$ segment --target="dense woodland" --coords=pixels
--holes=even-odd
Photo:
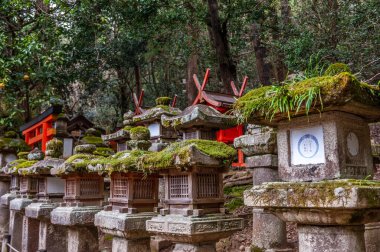
[[[211,80],[206,88],[231,93],[229,82],[241,83],[245,75],[249,76],[248,89],[263,85],[280,85],[290,79],[301,79],[321,75],[329,64],[335,62],[345,62],[357,77],[363,81],[376,85],[380,85],[380,0],[267,0],[49,0],[0,0],[0,131],[19,126],[46,108],[53,97],[65,100],[65,112],[70,116],[82,113],[105,129],[111,130],[120,125],[123,113],[133,108],[132,92],[140,93],[141,89],[145,90],[144,106],[152,106],[156,97],[178,94],[179,100],[178,104],[182,109],[192,101],[197,91],[191,78],[194,73],[202,78],[207,67],[211,69]]]

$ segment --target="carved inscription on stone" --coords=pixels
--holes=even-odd
[[[145,230],[145,220],[140,220],[130,221],[130,219],[127,223],[127,230]]]
[[[240,229],[241,227],[241,221],[239,220],[234,220],[230,221],[223,221],[221,224],[222,231],[223,230],[231,230]]]
[[[202,232],[217,231],[218,228],[217,223],[218,222],[213,222],[211,223],[199,223],[195,224],[195,232]]]
[[[169,232],[180,233],[190,233],[190,226],[186,224],[180,223],[169,223],[168,226]]]
[[[367,175],[367,167],[363,166],[355,166],[345,165],[347,166],[343,168],[342,173],[348,177],[356,178],[360,178]]]
[[[150,221],[146,223],[147,230],[152,231],[163,231],[164,229],[164,223],[160,222],[154,222]]]

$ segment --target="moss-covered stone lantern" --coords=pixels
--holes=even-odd
[[[157,172],[165,177],[165,193],[164,208],[160,210],[160,215],[147,221],[147,230],[152,233],[164,239],[171,241],[176,244],[174,251],[183,251],[187,250],[196,251],[205,249],[201,251],[214,251],[216,241],[229,235],[236,231],[241,229],[243,224],[242,219],[232,217],[225,214],[222,175],[230,163],[231,159],[236,155],[236,150],[223,143],[206,140],[188,140],[172,144],[160,152],[148,154],[141,157],[138,162],[139,167],[147,172]]]
[[[260,208],[275,214],[283,220],[298,223],[299,243],[299,251],[365,251],[364,234],[364,223],[380,221],[380,183],[366,180],[373,174],[373,168],[369,135],[368,122],[380,120],[380,88],[359,82],[351,73],[343,72],[337,74],[313,78],[280,87],[264,87],[251,91],[236,102],[235,109],[240,118],[255,123],[276,126],[278,130],[278,166],[280,178],[286,182],[273,182],[254,187],[245,193],[245,204],[256,208]]]
[[[8,131],[2,136],[0,136],[0,195],[1,199],[0,206],[0,240],[4,246],[8,242],[9,220],[9,202],[15,198],[19,190],[19,184],[18,175],[9,171],[9,166],[5,168],[6,164],[12,166],[17,158],[17,152],[23,152],[29,149],[29,145],[28,147],[24,140],[18,138],[17,132],[12,131]]]
[[[51,224],[57,225],[66,226],[68,234],[67,247],[67,251],[94,251],[98,250],[98,234],[97,229],[94,225],[94,215],[103,208],[104,197],[104,182],[103,175],[104,171],[95,169],[89,169],[88,165],[91,161],[104,157],[95,154],[98,149],[95,144],[102,145],[102,141],[100,136],[96,137],[91,132],[87,132],[85,137],[81,140],[87,142],[87,144],[77,145],[74,150],[75,154],[66,160],[62,165],[57,168],[51,169],[51,174],[55,176],[62,177],[65,181],[65,194],[63,198],[64,202],[58,207],[53,210],[51,214]]]
[[[109,172],[111,179],[111,192],[109,200],[109,205],[105,207],[105,210],[96,214],[95,219],[95,225],[99,227],[104,233],[113,235],[112,246],[112,251],[135,251],[137,247],[141,251],[150,251],[150,236],[145,227],[145,222],[158,214],[155,212],[158,202],[158,174],[144,174],[136,168],[138,158],[145,154],[151,153],[147,151],[151,144],[148,140],[149,138],[149,130],[145,127],[145,131],[140,128],[138,131],[131,129],[131,136],[132,140],[127,143],[132,146],[132,150],[123,151],[118,153],[113,156],[92,163],[91,166],[101,166]]]
[[[58,251],[66,245],[66,232],[62,227],[53,225],[50,222],[50,214],[53,209],[58,206],[59,202],[62,202],[64,194],[64,180],[60,178],[51,176],[50,170],[58,167],[63,164],[65,160],[61,158],[63,154],[63,142],[55,138],[46,143],[46,154],[44,159],[40,160],[28,167],[17,170],[22,178],[31,178],[37,180],[37,193],[32,203],[25,208],[25,214],[23,224],[22,245],[23,251],[49,251],[51,250]]]
[[[124,118],[123,124],[123,128],[113,133],[107,135],[103,135],[101,136],[103,140],[104,141],[110,143],[116,143],[116,148],[117,152],[124,151],[128,149],[127,142],[128,141],[130,140],[130,136],[129,131],[133,126],[133,119],[134,113],[131,111],[129,111],[124,114],[123,118]]]
[[[138,126],[144,126],[148,128],[150,132],[150,140],[152,143],[151,151],[157,151],[161,150],[168,145],[168,143],[174,142],[178,137],[177,132],[172,128],[168,128],[162,127],[161,118],[163,115],[167,115],[172,116],[180,113],[182,111],[177,108],[170,106],[170,102],[171,98],[167,97],[160,97],[156,99],[156,106],[143,111],[142,113],[133,117],[133,123]]]

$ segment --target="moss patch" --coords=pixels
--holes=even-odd
[[[130,129],[130,136],[132,140],[149,140],[150,138],[150,132],[148,128],[142,126],[138,126]]]
[[[81,141],[86,144],[93,144],[97,146],[104,146],[104,144],[102,138],[97,136],[87,136],[83,137]]]
[[[156,101],[156,105],[164,105],[168,106],[169,105],[171,100],[173,100],[169,97],[160,97],[155,100]]]
[[[327,76],[317,77],[294,83],[281,86],[267,86],[255,89],[249,92],[245,95],[237,100],[234,105],[234,110],[238,116],[238,120],[241,124],[251,118],[263,118],[272,120],[275,115],[282,115],[290,118],[298,114],[307,114],[312,109],[322,111],[324,107],[336,105],[343,105],[349,101],[355,101],[372,106],[380,106],[380,88],[358,81],[351,73],[344,72],[334,76]]]
[[[343,63],[333,63],[335,64],[331,64],[327,69],[326,68],[325,75],[329,76],[333,76],[343,72],[351,72],[351,70],[348,65],[347,65]]]
[[[147,170],[153,170],[166,169],[174,166],[175,160],[179,159],[183,166],[189,165],[188,155],[191,148],[194,147],[203,153],[213,158],[218,159],[225,162],[229,162],[233,158],[235,157],[237,153],[235,149],[223,143],[214,141],[206,140],[192,139],[194,140],[188,140],[171,144],[166,148],[159,152],[155,152],[148,155],[144,155],[139,161],[138,165],[140,169]],[[192,160],[193,162],[197,160]]]
[[[240,186],[226,187],[224,189],[224,193],[227,197],[227,200],[225,204],[225,207],[231,212],[240,207],[244,205],[243,195],[244,191],[249,189],[253,186],[249,185],[242,185],[244,186]]]
[[[113,149],[106,147],[97,147],[93,153],[95,155],[104,156],[102,157],[107,157],[115,154],[115,151],[114,153]]]

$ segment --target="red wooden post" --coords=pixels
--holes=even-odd
[[[45,152],[46,148],[46,144],[48,141],[47,130],[48,132],[48,123],[46,122],[45,121],[42,125],[42,151]]]

